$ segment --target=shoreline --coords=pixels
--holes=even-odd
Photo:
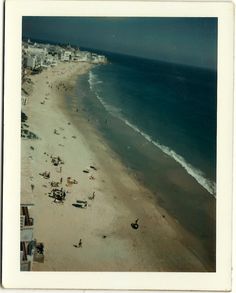
[[[93,128],[97,130],[102,139],[110,148],[116,154],[116,158],[126,167],[126,172],[137,180],[141,185],[146,187],[151,192],[157,206],[163,208],[176,221],[186,230],[192,234],[201,244],[203,248],[202,250],[197,243],[192,243],[188,245],[199,257],[207,266],[211,271],[215,266],[215,228],[216,206],[215,198],[209,193],[177,162],[172,157],[168,156],[141,135],[132,129],[121,120],[111,114],[96,95],[91,94],[91,90],[85,89],[91,86],[86,80],[89,79],[90,73],[82,76],[78,79],[76,95],[77,103],[85,109],[79,113],[89,119],[89,124],[93,124]],[[79,96],[85,97],[84,99]]]
[[[190,248],[192,242],[199,242],[171,218],[167,212],[157,205],[152,194],[128,173],[126,169],[90,124],[75,112],[73,116],[65,107],[65,95],[70,91],[57,91],[58,83],[71,79],[68,85],[72,91],[79,73],[86,73],[90,67],[86,64],[61,64],[54,68],[49,69],[31,78],[35,83],[31,101],[22,109],[29,112],[29,127],[42,139],[33,141],[27,140],[22,141],[22,191],[30,194],[28,176],[32,175],[35,183],[34,198],[35,237],[45,243],[45,263],[33,263],[33,271],[181,271],[205,271],[204,266],[194,254]],[[37,174],[45,169],[50,171],[53,178],[63,177],[63,183],[67,176],[78,179],[78,184],[66,188],[70,191],[63,206],[56,204],[46,195],[50,188],[47,182]],[[49,159],[44,153],[51,155],[60,155],[65,162],[62,173],[58,174],[56,168],[50,164]],[[78,199],[88,200],[89,204],[87,210],[77,209],[71,205]],[[89,180],[88,175],[82,172],[90,165],[95,165],[98,171],[90,171],[95,180]],[[133,230],[130,225],[138,217],[140,226],[137,231]],[[83,247],[77,249],[72,245],[83,239]],[[48,94],[49,98],[45,104],[40,104],[42,96]],[[93,201],[87,199],[93,192],[97,193]],[[55,136],[52,129],[57,129],[60,134]],[[48,88],[47,80],[53,85],[53,89]],[[34,145],[34,151],[28,149],[30,145]],[[29,161],[29,153],[34,158]],[[185,247],[184,243],[189,243],[189,247]]]

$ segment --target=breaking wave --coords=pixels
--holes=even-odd
[[[194,167],[184,159],[184,158],[169,147],[162,144],[156,139],[154,140],[147,134],[134,125],[123,116],[121,110],[117,108],[106,103],[102,98],[97,92],[96,88],[96,84],[102,83],[97,78],[95,74],[90,71],[89,76],[88,82],[89,81],[90,88],[95,94],[97,98],[106,110],[112,115],[121,120],[128,126],[138,133],[143,136],[146,140],[154,145],[167,155],[172,158],[184,168],[188,174],[192,176],[198,183],[212,195],[215,196],[216,192],[216,186],[215,182],[205,177],[205,174],[200,170]]]

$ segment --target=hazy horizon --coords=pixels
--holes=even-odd
[[[111,17],[103,17],[99,18],[95,17],[23,17],[22,31],[25,38],[38,39],[44,41],[58,43],[70,43],[71,45],[98,50],[133,56],[142,58],[205,68],[212,69],[217,69],[217,18],[163,18]]]

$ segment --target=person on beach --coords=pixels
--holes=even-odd
[[[94,191],[91,197],[91,199],[92,201],[95,197],[95,193]]]
[[[93,200],[95,197],[95,192],[93,192],[92,196],[87,197],[91,200]]]
[[[44,254],[44,247],[43,243],[39,243],[36,247],[37,248],[37,252],[40,254]]]
[[[33,193],[34,188],[34,184],[31,184],[31,189]]]
[[[131,223],[131,227],[136,230],[139,228],[139,224],[138,223],[139,219],[137,218],[134,223]]]
[[[81,238],[78,244],[78,247],[81,248],[82,248],[82,240]]]

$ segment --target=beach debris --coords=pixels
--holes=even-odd
[[[29,147],[31,148],[29,149],[34,150],[34,147],[32,146]]]
[[[97,168],[91,165],[90,168],[91,168],[96,171],[97,171]]]
[[[63,180],[62,176],[60,179],[60,184],[62,184]]]
[[[91,180],[95,180],[95,178],[92,174],[89,178]]]
[[[139,228],[139,224],[138,223],[139,219],[136,219],[134,223],[131,223],[131,227],[136,230],[137,229]]]
[[[76,136],[72,136],[72,138],[76,139]]]
[[[77,200],[76,199],[76,203],[71,204],[75,207],[80,208],[87,208],[88,204],[87,201]]]
[[[59,146],[64,147],[64,145],[62,144],[58,144]]]
[[[69,123],[68,121],[68,125],[71,125],[70,121]]]
[[[90,200],[94,200],[95,196],[95,192],[94,191],[92,195],[87,198]]]
[[[47,188],[47,185],[43,184],[45,185],[41,185],[45,188]]]
[[[104,239],[108,237],[105,235],[102,236]]]
[[[45,100],[40,102],[41,104],[45,104]]]
[[[65,135],[64,137],[63,135],[63,139],[66,139]]]
[[[165,215],[162,215],[163,218],[165,218]]]
[[[49,179],[50,177],[50,172],[46,171],[42,173],[39,173],[39,175],[43,176],[44,179]]]
[[[89,173],[89,169],[87,168],[88,169],[84,169],[83,172],[85,173]]]
[[[60,127],[59,128],[60,130],[64,130],[64,128]]]

